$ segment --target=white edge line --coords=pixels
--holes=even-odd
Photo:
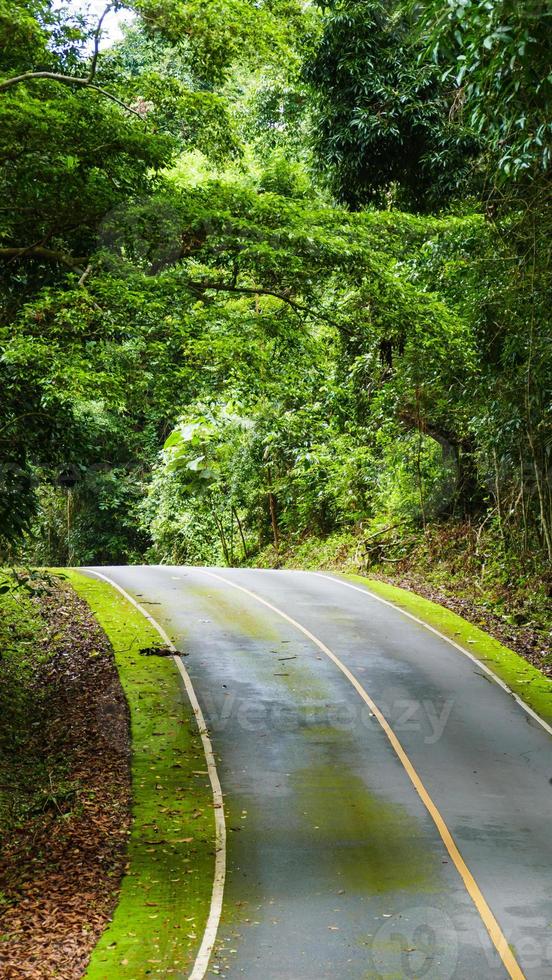
[[[368,588],[357,586],[336,576],[320,572],[311,573],[359,592],[372,598],[390,607],[420,625],[428,631],[439,637],[464,655],[480,668],[507,693],[517,702],[519,706],[539,724],[548,734],[552,735],[552,727],[546,722],[493,671],[484,663],[458,643],[426,622],[410,613],[394,603],[379,596]]]
[[[168,635],[147,610],[142,607],[133,597],[114,581],[107,576],[90,568],[83,570],[104,580],[120,593],[144,616],[160,635],[166,645],[173,653],[173,659],[180,673],[195,716],[202,742],[213,796],[216,837],[215,842],[215,869],[210,909],[201,945],[188,980],[203,980],[207,970],[215,942],[221,917],[226,871],[226,830],[223,795],[212,746],[206,726],[204,716],[189,675],[182,661]]]

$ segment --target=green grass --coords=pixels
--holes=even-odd
[[[405,589],[355,574],[346,574],[346,578],[364,585],[376,594],[425,622],[456,642],[479,660],[483,662],[538,714],[547,724],[552,724],[552,682],[523,658],[480,629],[448,609]]]
[[[185,975],[197,954],[208,913],[213,880],[215,827],[212,796],[201,741],[195,720],[172,658],[141,657],[139,649],[161,645],[160,637],[147,620],[123,596],[106,583],[73,571],[67,571],[70,583],[88,603],[113,646],[119,674],[131,713],[133,820],[129,842],[127,870],[121,885],[119,900],[113,919],[95,948],[86,976],[90,980],[137,980]]]

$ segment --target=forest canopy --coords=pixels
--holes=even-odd
[[[318,5],[307,0],[138,0],[120,41],[108,42],[101,20],[50,0],[0,0],[0,545],[5,560],[49,564],[151,561],[235,564],[270,560],[309,537],[365,542],[391,525],[413,534],[450,522],[485,534],[507,577],[516,562],[544,569],[552,557],[552,368],[549,237],[551,100],[549,7],[537,0],[434,0],[422,6],[343,0]]]

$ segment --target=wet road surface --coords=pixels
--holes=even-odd
[[[146,608],[186,655],[185,663],[210,731],[224,795],[228,844],[223,912],[209,974],[251,980],[349,980],[410,978],[552,978],[552,739],[510,696],[450,644],[364,591],[347,587],[342,578],[292,571],[135,567],[98,568]],[[456,862],[425,801],[406,769],[409,763],[460,853]],[[378,711],[399,741],[406,760],[398,756]],[[462,877],[462,866],[473,878],[473,886]],[[498,929],[489,932],[489,916]]]

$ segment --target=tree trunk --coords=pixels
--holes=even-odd
[[[459,441],[455,448],[457,468],[456,505],[462,516],[467,517],[476,513],[480,510],[483,503],[483,496],[478,477],[475,455],[475,446],[471,440],[465,439]]]
[[[244,558],[247,562],[249,556],[248,553],[245,538],[241,521],[235,507],[233,507],[232,510],[237,523],[242,544]]]
[[[552,560],[552,531],[547,521],[546,508],[542,482],[541,473],[530,428],[531,427],[527,427],[527,435],[531,451],[536,486],[539,504],[539,513],[543,539],[549,560]]]
[[[267,477],[269,488],[268,495],[268,499],[271,521],[273,536],[273,542],[276,551],[279,551],[280,538],[278,522],[277,507],[277,501],[272,489],[272,472],[269,466],[267,468]]]
[[[459,512],[463,516],[470,516],[480,511],[483,503],[483,496],[478,477],[476,462],[476,445],[470,437],[461,437],[457,433],[449,431],[421,417],[418,409],[414,410],[403,410],[400,415],[400,420],[412,429],[420,430],[439,444],[443,449],[444,455],[453,457],[456,470],[456,487],[450,511]]]
[[[280,539],[278,523],[276,498],[271,490],[268,495],[273,535],[274,547],[277,552],[279,549]]]
[[[214,505],[211,503],[211,509],[219,535],[224,557],[227,567],[231,565],[229,553],[225,534],[223,525],[216,512]]]

